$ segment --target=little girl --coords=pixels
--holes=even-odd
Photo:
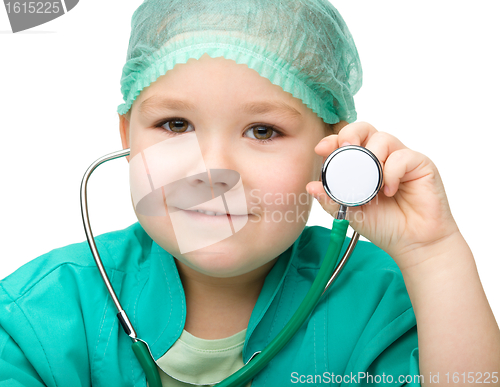
[[[338,383],[402,385],[500,383],[500,332],[480,283],[473,256],[453,219],[437,168],[429,158],[404,146],[397,138],[356,119],[353,96],[361,87],[361,68],[354,42],[341,16],[327,0],[147,0],[134,12],[128,53],[121,80],[124,103],[118,107],[122,148],[130,148],[131,195],[138,222],[125,229],[95,238],[108,276],[140,338],[147,342],[164,386],[215,385],[251,361],[273,340],[294,314],[315,278],[328,249],[330,230],[319,226],[305,227],[314,196],[333,217],[339,208],[325,193],[320,178],[322,165],[329,153],[347,144],[360,145],[372,151],[383,165],[384,187],[371,203],[347,211],[351,227],[372,242],[359,242],[345,268],[289,343],[246,386],[278,386]],[[86,241],[51,251],[26,265],[0,283],[0,386],[146,386],[146,378],[116,317],[116,310],[104,287]]]

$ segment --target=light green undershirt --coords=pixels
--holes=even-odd
[[[244,365],[242,357],[242,352],[247,328],[231,336],[226,338],[211,340],[207,340],[196,337],[184,330],[179,338],[173,345],[156,363],[162,368],[159,371],[163,387],[181,387],[197,385],[204,386],[211,386],[221,381],[239,369]],[[251,383],[250,381],[246,387],[250,387]]]

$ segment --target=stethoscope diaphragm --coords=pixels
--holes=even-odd
[[[322,173],[322,181],[325,191],[331,199],[342,206],[350,207],[359,206],[367,203],[375,197],[381,188],[383,177],[382,167],[376,156],[370,151],[363,147],[355,145],[349,145],[337,149],[329,155],[323,164]]]

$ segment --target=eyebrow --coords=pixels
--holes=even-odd
[[[261,101],[259,102],[251,102],[242,106],[242,111],[252,114],[264,114],[272,112],[281,113],[295,118],[302,117],[301,113],[293,107],[282,101]],[[186,111],[193,111],[196,109],[194,105],[186,101],[170,99],[168,98],[159,98],[155,96],[152,96],[141,103],[139,109],[141,113],[145,114],[145,113],[163,109]]]

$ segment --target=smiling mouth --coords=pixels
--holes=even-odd
[[[235,214],[223,212],[212,211],[197,209],[192,209],[190,210],[178,208],[176,209],[183,211],[187,213],[196,214],[198,214],[216,217],[238,216],[248,216],[251,214]]]
[[[185,211],[194,212],[198,212],[206,215],[213,216],[224,216],[228,215],[227,213],[223,212],[214,212],[210,211],[196,210],[183,210]]]

